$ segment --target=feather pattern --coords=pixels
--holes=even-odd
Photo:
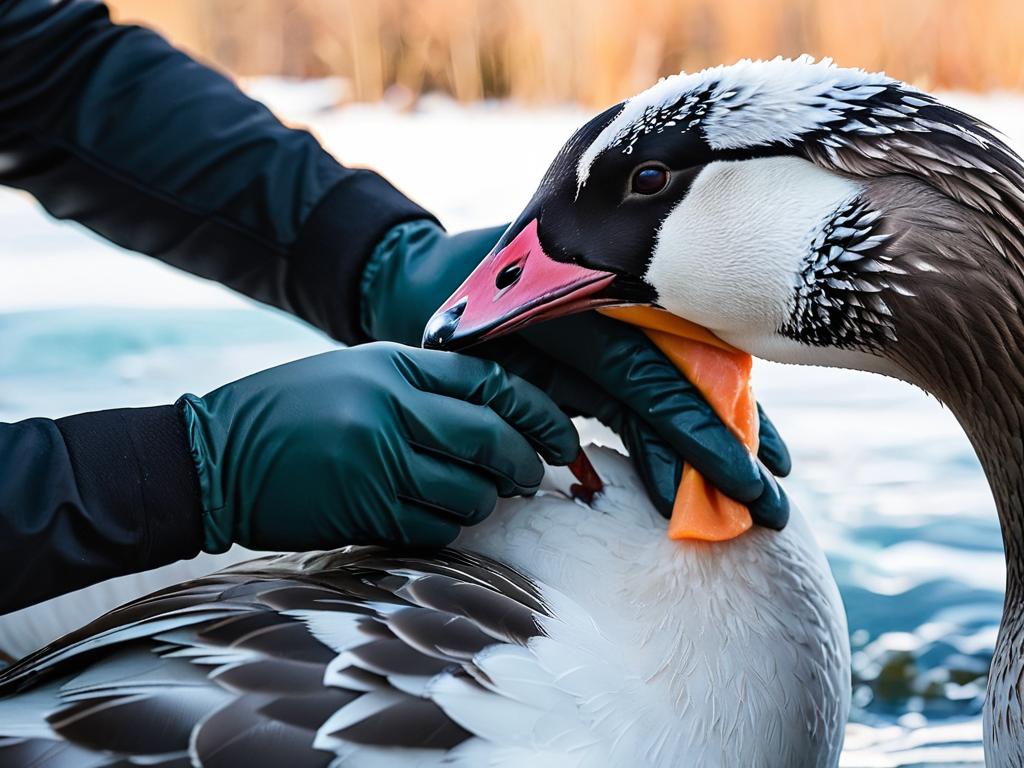
[[[129,603],[18,663],[0,677],[0,765],[200,765],[521,766],[736,765],[836,764],[845,719],[849,661],[841,605],[822,555],[800,521],[780,534],[764,530],[721,550],[682,547],[664,538],[664,521],[647,503],[631,465],[612,451],[592,454],[609,488],[593,510],[566,497],[550,479],[546,494],[505,503],[485,525],[466,531],[457,548],[427,555],[365,548],[257,559]]]
[[[769,62],[743,60],[734,65],[709,68],[696,73],[682,73],[667,78],[629,100],[580,157],[577,169],[577,185],[582,188],[597,157],[616,147],[628,155],[638,140],[650,133],[700,131],[709,147],[715,150],[765,148],[777,144],[791,146],[816,133],[877,135],[890,131],[864,108],[866,103],[887,88],[903,85],[884,75],[856,69],[837,68],[827,59],[817,62],[806,56],[794,61],[779,57]],[[907,95],[920,101],[930,97],[914,90]]]
[[[799,276],[793,304],[787,322],[779,329],[780,333],[803,343],[879,352],[886,342],[897,340],[893,314],[886,300],[887,289],[895,289],[909,295],[909,289],[901,286],[898,276],[907,274],[886,245],[892,235],[881,230],[880,212],[872,209],[859,194],[846,201],[814,232]]]

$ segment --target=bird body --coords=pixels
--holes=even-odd
[[[807,525],[796,511],[784,532],[756,529],[727,543],[677,542],[665,537],[665,521],[648,502],[630,462],[611,450],[591,447],[590,452],[606,488],[590,508],[563,493],[570,480],[564,470],[550,470],[545,492],[532,499],[505,500],[487,522],[462,534],[454,549],[434,555],[404,555],[371,548],[256,560],[129,604],[5,673],[0,686],[0,765],[24,765],[30,755],[42,765],[111,765],[128,756],[169,765],[324,765],[339,757],[356,766],[628,766],[837,765],[849,703],[849,648],[844,614],[834,579]]]

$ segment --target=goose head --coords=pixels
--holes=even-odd
[[[781,362],[853,367],[907,379],[943,397],[956,382],[936,380],[935,341],[953,335],[948,323],[974,337],[971,282],[985,283],[982,304],[1006,302],[993,282],[1012,268],[999,257],[1020,256],[1019,224],[1024,218],[1024,177],[1019,159],[989,127],[888,76],[803,59],[735,64],[667,78],[648,90],[599,114],[576,132],[557,155],[528,205],[478,268],[433,317],[424,334],[425,346],[458,349],[537,321],[604,305],[649,304],[705,327],[721,339],[756,356]]]

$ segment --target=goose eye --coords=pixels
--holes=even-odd
[[[638,167],[633,173],[631,184],[631,191],[638,194],[653,195],[663,190],[669,182],[669,174],[668,169],[660,165],[646,165]]]

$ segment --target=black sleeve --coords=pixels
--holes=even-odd
[[[364,262],[387,230],[402,221],[431,217],[376,174],[341,167],[308,132],[284,128],[265,107],[243,95],[227,78],[195,62],[149,29],[112,24],[104,4],[89,0],[0,0],[0,183],[30,191],[55,217],[73,219],[116,243],[229,286],[253,298],[292,312],[348,344],[365,340],[358,328],[357,289]]]
[[[82,414],[57,420],[35,419],[0,426],[0,614],[119,575],[144,570],[197,555],[203,538],[198,483],[181,418],[175,405]]]
[[[55,217],[75,220],[124,247],[150,255],[296,314],[348,344],[364,341],[358,325],[358,282],[365,262],[378,240],[396,223],[430,216],[373,172],[342,168],[307,132],[287,129],[262,105],[244,96],[228,79],[188,58],[150,30],[112,24],[104,4],[87,0],[0,0],[0,183],[27,190]],[[150,568],[197,554],[202,538],[198,483],[179,415],[170,405],[0,425],[0,613],[117,575]]]

